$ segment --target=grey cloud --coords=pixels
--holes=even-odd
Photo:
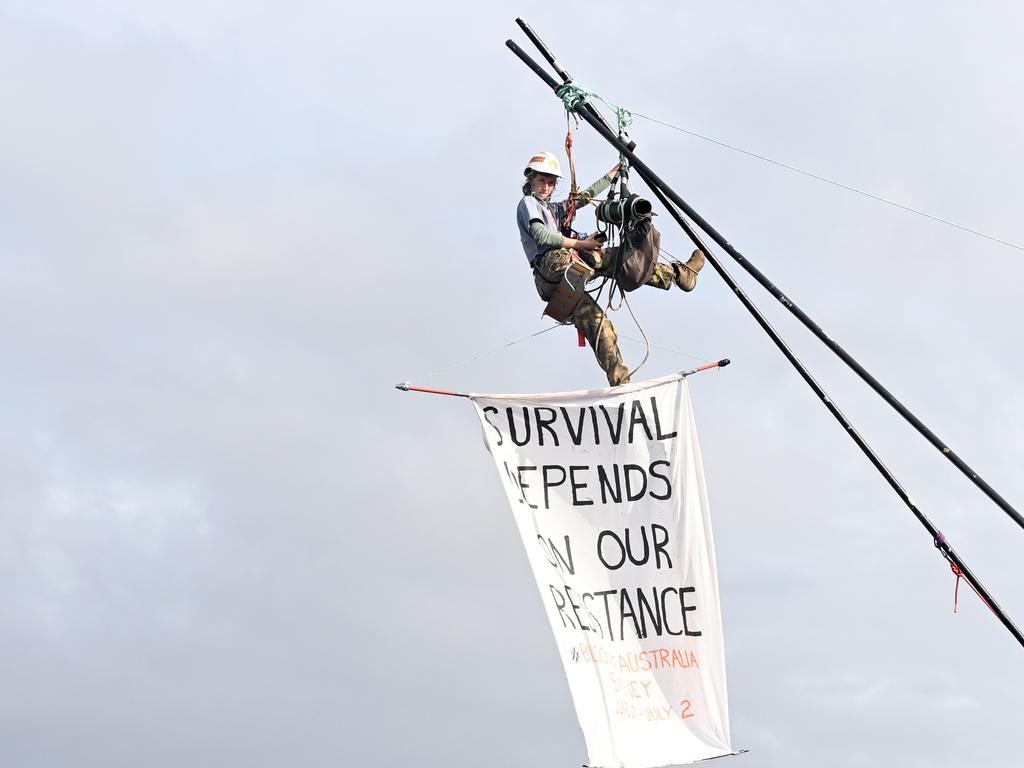
[[[395,392],[399,380],[481,391],[541,391],[601,384],[590,354],[561,329],[444,372],[430,373],[544,327],[511,222],[523,155],[562,143],[565,119],[548,93],[501,45],[521,12],[555,45],[572,72],[612,100],[1021,242],[1019,164],[1019,13],[1009,6],[738,4],[712,9],[661,2],[632,9],[646,39],[629,38],[630,67],[614,51],[620,8],[607,2],[580,8],[378,4],[345,10],[311,2],[275,11],[228,2],[146,8],[111,1],[85,10],[74,4],[10,4],[0,14],[5,120],[0,121],[0,249],[4,427],[0,444],[0,763],[31,766],[364,764],[563,765],[583,760],[583,743],[514,527],[466,403]],[[1020,652],[964,585],[952,615],[953,577],[924,534],[712,274],[692,296],[637,293],[633,306],[655,342],[703,357],[732,357],[734,367],[692,380],[716,525],[735,738],[746,765],[1010,765]],[[1024,498],[1020,477],[1019,254],[637,120],[643,156],[1012,500]],[[1014,616],[1024,611],[1017,555],[1020,533],[766,299],[759,301]],[[580,128],[576,158],[586,182],[608,169],[611,151]],[[646,374],[689,368],[693,360],[656,350]],[[686,251],[684,239],[663,221],[666,248]]]

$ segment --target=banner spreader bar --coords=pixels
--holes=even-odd
[[[467,398],[471,397],[471,394],[442,389],[420,387],[414,385],[410,382],[403,382],[395,385],[396,389],[406,392],[411,392]],[[731,363],[731,360],[727,358],[705,364],[689,370],[680,372],[680,376],[685,377],[698,373],[706,371],[725,367]]]

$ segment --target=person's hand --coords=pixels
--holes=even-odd
[[[597,240],[594,235],[590,235],[585,239],[576,241],[577,245],[576,246],[577,250],[590,251],[596,251],[601,249],[602,245],[601,241]]]

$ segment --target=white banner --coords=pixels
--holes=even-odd
[[[538,395],[472,395],[488,446],[506,490],[559,649],[592,767],[643,768],[693,762],[733,753],[730,743],[723,641],[714,550],[704,476],[686,380],[677,375],[614,389]]]

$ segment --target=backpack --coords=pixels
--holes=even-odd
[[[645,284],[654,272],[660,250],[660,234],[648,217],[639,221],[635,227],[626,233],[617,255],[618,262],[615,274],[616,282],[623,291],[632,291]]]

